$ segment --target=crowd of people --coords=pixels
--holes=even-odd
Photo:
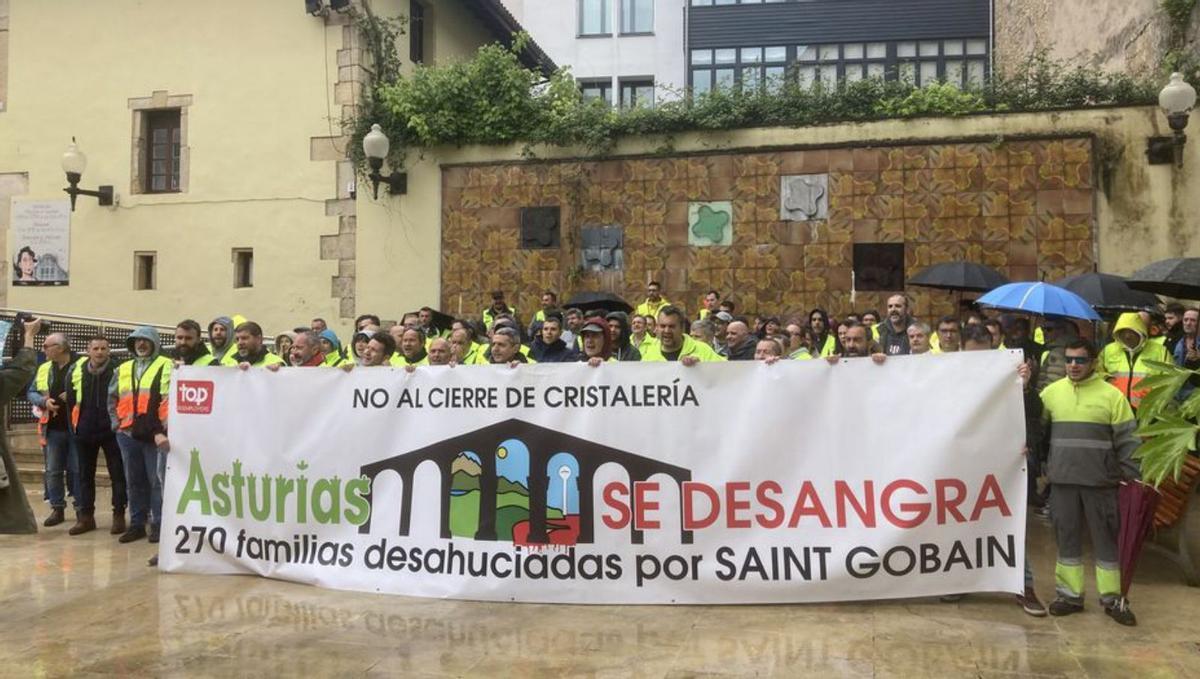
[[[118,362],[104,336],[90,338],[85,356],[75,356],[61,332],[47,335],[41,345],[45,356],[28,385],[28,398],[36,409],[45,452],[45,496],[51,510],[43,526],[63,524],[68,493],[73,499],[77,519],[67,532],[74,536],[95,530],[95,471],[101,449],[113,484],[111,532],[123,543],[159,538],[171,370],[182,365],[278,370],[286,366],[353,369],[390,366],[412,371],[424,366],[539,363],[678,362],[811,360],[868,357],[881,364],[890,356],[932,354],[1005,348],[1022,350],[1030,504],[1039,515],[1053,522],[1057,539],[1056,594],[1048,613],[1067,616],[1083,609],[1082,535],[1089,533],[1096,561],[1096,582],[1105,611],[1123,625],[1137,622],[1120,592],[1117,560],[1116,487],[1137,477],[1133,413],[1144,393],[1138,382],[1154,371],[1153,361],[1173,362],[1191,369],[1200,368],[1197,340],[1200,310],[1172,304],[1161,314],[1153,310],[1121,314],[1113,327],[1111,341],[1099,350],[1072,319],[1045,317],[1034,327],[1030,317],[984,310],[940,317],[932,324],[913,318],[905,295],[890,296],[883,316],[874,310],[836,316],[818,308],[801,317],[744,316],[715,290],[707,293],[694,316],[664,298],[656,281],[633,311],[560,308],[555,292],[546,290],[526,326],[499,290],[477,318],[448,318],[428,306],[386,326],[376,314],[363,314],[355,320],[354,333],[345,344],[322,318],[267,340],[259,323],[236,316],[216,318],[205,328],[190,318],[176,325],[173,346],[165,351],[154,328],[139,328],[127,338],[128,359]],[[1047,614],[1033,590],[1032,571],[1026,566],[1027,588],[1017,601],[1031,616]]]

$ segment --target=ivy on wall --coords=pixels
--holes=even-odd
[[[525,144],[527,151],[537,145],[576,146],[596,155],[606,154],[621,137],[656,135],[667,139],[662,148],[669,151],[671,135],[697,131],[718,131],[757,127],[791,127],[926,116],[956,116],[985,112],[1031,112],[1113,105],[1141,105],[1155,102],[1160,84],[1083,66],[1067,67],[1041,53],[1011,74],[993,76],[985,86],[964,90],[943,83],[919,88],[911,83],[876,79],[807,89],[791,77],[765,88],[714,92],[693,98],[682,97],[658,103],[655,107],[615,111],[602,101],[585,101],[568,69],[560,69],[548,78],[523,66],[517,56],[527,37],[519,36],[512,47],[482,46],[471,60],[441,66],[416,68],[411,75],[400,77],[398,64],[392,72],[377,66],[383,74],[365,94],[356,119],[349,121],[353,130],[352,158],[362,167],[360,140],[373,123],[379,123],[391,141],[393,167],[402,167],[406,153],[438,146]],[[387,40],[390,26],[372,18],[363,34],[368,44]]]
[[[1193,23],[1193,17],[1199,0],[1161,0],[1161,7],[1166,16],[1168,24],[1167,49],[1163,59],[1163,69],[1166,73],[1181,72],[1186,80],[1194,84],[1200,81],[1200,56],[1194,48],[1188,49],[1188,39]]]

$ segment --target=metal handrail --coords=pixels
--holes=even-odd
[[[149,326],[156,329],[170,331],[176,327],[172,324],[161,324],[86,316],[53,312],[21,309],[0,308],[0,315],[12,315],[23,312],[40,319],[78,321],[107,325],[112,325],[136,327]]]

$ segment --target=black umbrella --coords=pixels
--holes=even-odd
[[[1183,299],[1200,299],[1200,258],[1173,258],[1154,262],[1134,272],[1126,281],[1130,288]]]
[[[1067,277],[1052,284],[1064,288],[1080,296],[1097,310],[1111,311],[1115,310],[1126,311],[1150,310],[1157,308],[1160,302],[1154,294],[1140,290],[1133,290],[1126,283],[1126,279],[1120,276],[1093,272]]]
[[[1003,274],[987,266],[971,262],[948,262],[930,266],[909,279],[908,284],[913,285],[955,291],[964,291],[987,292],[1010,282]]]
[[[633,307],[617,295],[609,292],[581,292],[573,296],[564,306],[578,308],[583,311],[600,310],[606,313],[614,311],[629,313],[633,312]]]

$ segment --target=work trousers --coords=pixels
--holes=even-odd
[[[1102,604],[1109,605],[1120,597],[1120,573],[1118,551],[1118,541],[1120,524],[1117,487],[1095,487],[1064,484],[1053,484],[1049,500],[1053,525],[1055,530],[1058,553],[1056,568],[1056,591],[1059,597],[1077,604],[1082,604],[1084,600],[1083,542],[1085,527],[1090,537],[1095,565],[1097,586]]]
[[[127,490],[122,453],[114,434],[99,438],[88,436],[76,436],[76,446],[79,456],[80,477],[79,482],[79,510],[86,512],[94,512],[96,489],[95,478],[99,454],[103,450],[107,470],[111,481],[112,495],[112,509],[114,513],[123,513],[127,505]]]

